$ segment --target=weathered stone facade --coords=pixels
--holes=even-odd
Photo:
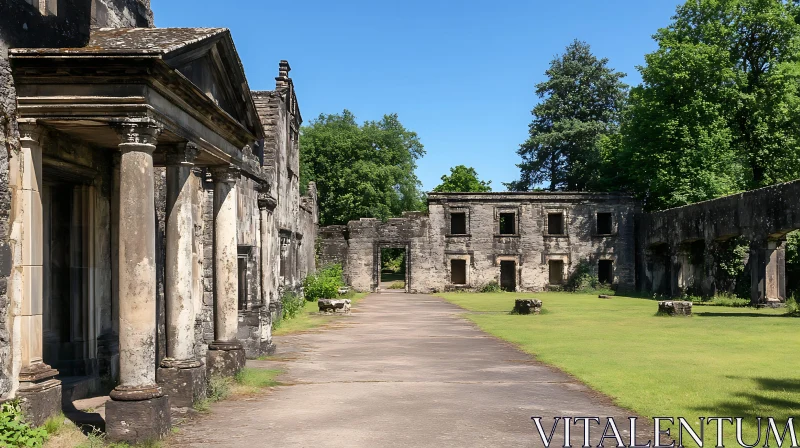
[[[347,226],[331,226],[320,230],[320,264],[342,262],[349,285],[359,290],[374,290],[378,287],[380,250],[384,248],[406,248],[407,290],[422,292],[479,288],[491,282],[498,282],[504,289],[534,291],[563,286],[580,264],[586,263],[590,272],[608,277],[603,280],[621,289],[633,289],[635,276],[635,218],[638,205],[630,196],[599,193],[430,193],[428,201],[429,213],[410,213],[383,223],[373,218],[350,222]]]
[[[316,191],[312,183],[307,196],[300,197],[297,140],[301,118],[287,61],[280,62],[275,91],[252,94],[227,29],[155,29],[148,1],[132,0],[38,1],[2,0],[0,39],[1,146],[0,165],[0,335],[0,399],[20,398],[35,424],[59,409],[62,393],[67,401],[113,389],[106,415],[110,438],[134,442],[164,435],[169,427],[169,405],[187,406],[203,397],[207,375],[233,373],[242,367],[245,355],[258,356],[273,350],[270,326],[283,288],[300,291],[304,276],[315,269]],[[268,119],[253,99],[266,97],[275,119]]]

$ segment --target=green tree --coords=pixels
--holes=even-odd
[[[798,9],[795,2],[776,0],[690,0],[678,8],[671,25],[658,31],[654,37],[659,46],[658,50],[646,56],[646,65],[639,68],[644,83],[632,90],[623,130],[622,150],[618,155],[617,164],[623,171],[623,185],[641,195],[649,210],[680,205],[797,178],[800,173],[800,158],[798,152],[800,133],[798,89],[800,85]]]
[[[464,165],[459,165],[450,169],[450,175],[445,175],[441,177],[442,183],[433,189],[433,192],[488,192],[492,191],[491,185],[491,181],[484,181],[479,179],[475,169]]]
[[[421,210],[424,206],[420,190],[421,185],[415,174],[416,161],[426,153],[416,134],[402,126],[396,114],[386,115],[379,121],[366,121],[360,126],[351,112],[345,110],[340,114],[322,115],[301,129],[300,145],[301,179],[302,185],[312,181],[317,183],[320,225],[345,224],[349,221],[363,217],[372,217],[382,219],[399,216],[403,211]]]
[[[529,127],[529,138],[517,151],[523,162],[517,165],[520,169],[520,179],[505,185],[511,190],[527,191],[549,181],[549,190],[565,189],[574,191],[593,190],[602,185],[602,142],[604,137],[618,133],[620,116],[628,88],[621,80],[626,75],[609,68],[607,59],[599,59],[593,55],[588,44],[576,40],[567,47],[564,54],[555,58],[546,72],[547,80],[537,85],[536,95],[543,100],[531,110],[534,118]]]

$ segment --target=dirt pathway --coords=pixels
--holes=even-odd
[[[542,446],[531,416],[613,416],[618,424],[627,423],[628,413],[561,372],[541,364],[510,345],[486,335],[460,316],[464,311],[437,298],[423,295],[380,293],[365,298],[351,316],[342,318],[342,324],[319,332],[276,338],[279,361],[253,362],[260,366],[284,369],[286,386],[277,387],[271,394],[254,399],[223,402],[213,406],[213,412],[182,427],[172,446],[279,447],[468,447]],[[582,445],[582,426],[574,426],[572,439],[574,447]],[[598,443],[604,425],[593,429],[593,446]],[[628,433],[620,427],[625,443],[629,441]]]

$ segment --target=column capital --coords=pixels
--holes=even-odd
[[[169,166],[183,165],[188,166],[193,166],[196,159],[199,153],[199,148],[195,143],[189,142],[180,143],[169,149],[166,154],[166,164]]]
[[[121,142],[121,146],[123,145],[152,146],[154,150],[158,137],[163,130],[163,127],[154,121],[150,120],[144,121],[127,121],[115,124],[114,129],[120,138]]]
[[[266,182],[262,182],[259,187],[257,195],[258,206],[260,210],[261,209],[274,210],[277,205],[277,200],[270,192],[271,188],[270,184]]]
[[[226,165],[222,166],[214,166],[209,169],[213,181],[219,183],[235,183],[238,179],[240,175],[240,169],[233,165]]]
[[[37,120],[33,119],[34,120],[22,120],[18,121],[18,125],[20,136],[21,142],[34,142],[38,145],[41,141],[41,138],[44,132],[44,128],[42,126],[38,125]]]

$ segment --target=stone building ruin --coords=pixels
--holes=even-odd
[[[281,60],[274,91],[251,92],[228,29],[154,28],[148,0],[0,0],[0,147],[0,263],[0,400],[19,399],[32,423],[39,424],[71,400],[111,391],[106,410],[106,430],[113,440],[137,441],[160,437],[170,429],[170,406],[190,406],[204,396],[208,375],[232,375],[243,366],[245,356],[256,357],[274,350],[270,329],[284,290],[299,290],[305,275],[315,269],[314,249],[317,230],[316,188],[309,184],[307,196],[299,195],[298,136],[302,121],[288,63]]]
[[[712,296],[726,288],[721,258],[734,242],[748,246],[742,264],[746,286],[753,304],[760,306],[780,304],[786,300],[785,240],[788,233],[800,228],[800,180],[655,213],[643,213],[640,204],[631,197],[619,194],[550,192],[524,193],[431,193],[428,197],[428,213],[411,213],[384,222],[374,219],[363,219],[343,225],[320,228],[320,264],[341,263],[349,284],[360,291],[379,291],[381,249],[400,248],[406,251],[406,291],[429,292],[466,289],[474,290],[494,281],[506,291],[538,291],[561,288],[576,273],[585,272],[621,291],[640,291],[674,297],[690,294]]]

